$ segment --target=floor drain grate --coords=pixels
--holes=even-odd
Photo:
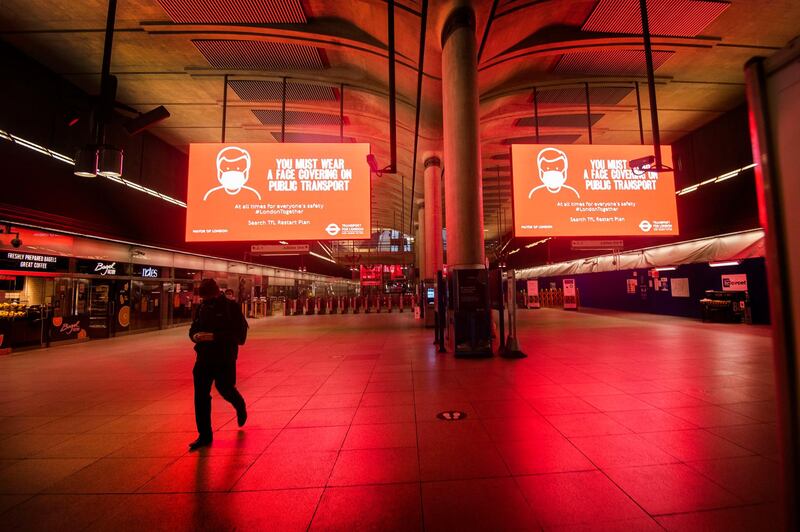
[[[466,413],[462,411],[444,411],[437,414],[436,417],[439,419],[449,421],[457,421],[462,420],[466,418]]]

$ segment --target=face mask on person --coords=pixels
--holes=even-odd
[[[543,183],[548,189],[553,190],[558,190],[563,184],[566,180],[566,178],[562,172],[557,170],[548,170],[541,173],[541,179]]]
[[[242,171],[234,170],[223,171],[220,176],[219,180],[224,189],[229,192],[238,192],[244,185],[247,180],[246,174]]]

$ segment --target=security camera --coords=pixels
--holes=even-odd
[[[17,236],[11,240],[11,244],[14,248],[18,248],[22,246],[23,243],[21,239]]]
[[[640,158],[629,161],[629,166],[634,173],[638,173],[640,174],[651,169],[655,163],[655,155],[650,155],[645,157]]]
[[[367,155],[366,159],[369,166],[372,172],[379,173],[379,167],[375,155],[371,153]]]

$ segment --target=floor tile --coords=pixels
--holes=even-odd
[[[509,476],[510,472],[499,452],[493,444],[477,443],[472,444],[452,443],[454,444],[420,448],[419,455],[421,479],[425,481],[497,477]]]
[[[753,424],[755,420],[746,416],[732,412],[720,406],[708,405],[710,406],[702,406],[665,409],[666,412],[690,422],[699,427],[714,427]]]
[[[388,423],[384,424],[358,425],[351,425],[342,449],[368,449],[410,447],[416,448],[417,442],[416,425],[412,423]]]
[[[648,517],[631,499],[601,472],[595,471],[563,473],[520,477],[516,479],[527,500],[543,526],[593,524],[633,519],[640,519]]]
[[[174,460],[167,458],[103,458],[64,478],[49,487],[48,491],[52,493],[87,493],[100,494],[123,493],[133,493],[164,470]]]
[[[620,411],[616,412],[608,412],[607,415],[632,431],[636,433],[659,432],[673,430],[683,430],[696,428],[697,426],[685,420],[667,413],[659,409],[650,409],[648,410]]]
[[[605,471],[613,481],[651,515],[678,513],[742,505],[741,501],[731,493],[684,464],[677,463],[625,468],[612,468]]]
[[[636,466],[676,462],[678,460],[661,449],[656,445],[646,440],[641,435],[629,434],[627,435],[616,435],[581,437],[570,438],[571,442],[596,465],[601,468],[628,466]]]
[[[329,486],[337,486],[415,482],[419,480],[420,468],[416,448],[393,448],[383,449],[341,450],[328,483]]]
[[[741,457],[687,462],[690,467],[736,495],[747,504],[756,503],[774,502],[778,499],[780,479],[780,469],[777,462],[758,456],[747,456]]]
[[[712,427],[706,430],[755,453],[767,456],[777,456],[779,452],[777,429],[776,425],[766,424],[760,424],[756,425],[743,425],[719,427]]]
[[[534,530],[539,528],[536,517],[514,480],[510,478],[495,479],[464,480],[441,482],[425,482],[422,486],[422,495],[426,530],[434,531],[509,530]]]
[[[268,450],[258,458],[236,484],[233,489],[239,491],[325,487],[337,457],[337,451],[296,451]]]
[[[558,436],[552,436],[529,442],[511,442],[498,444],[499,451],[510,471],[514,475],[524,475],[571,471],[591,470],[596,468],[567,438]]]
[[[237,455],[205,456],[193,454],[180,458],[171,464],[140,488],[137,492],[150,493],[223,491],[229,491],[256,459],[255,455]]]
[[[779,523],[779,513],[774,506],[753,506],[744,507],[660,516],[655,518],[663,528],[669,531],[679,532],[688,531],[710,531],[743,532],[774,530],[780,530],[785,528]]]
[[[356,425],[363,424],[392,423],[415,422],[415,411],[413,405],[401,405],[361,406],[356,410],[352,423]]]
[[[278,434],[270,445],[271,449],[290,450],[307,450],[311,451],[322,450],[339,450],[343,443],[348,427],[340,426],[335,427],[295,428],[289,428],[285,429]]]
[[[265,450],[279,435],[279,431],[275,429],[271,430],[257,430],[249,429],[241,430],[219,430],[214,433],[213,441],[211,445],[201,448],[193,453],[204,455],[215,455],[258,454]]]
[[[37,454],[37,458],[101,458],[109,455],[118,450],[139,440],[144,435],[140,434],[79,434],[71,437],[62,443],[44,450]]]
[[[302,409],[293,417],[287,426],[291,428],[323,427],[338,426],[349,426],[356,412],[356,408],[348,408]]]
[[[547,421],[551,423],[562,435],[569,437],[620,434],[624,434],[632,432],[631,430],[604,413],[585,413],[581,414],[570,414],[546,416]]]
[[[529,402],[537,412],[545,416],[552,415],[597,412],[598,409],[579,397],[541,397],[530,399]]]
[[[637,410],[646,410],[653,409],[653,406],[639,399],[632,395],[624,394],[616,394],[614,395],[597,395],[583,396],[584,400],[602,412],[628,411]]]
[[[83,469],[93,463],[96,459],[27,459],[18,461],[0,471],[0,493],[13,494],[36,494]]]
[[[696,460],[733,457],[751,455],[751,452],[705,430],[701,429],[693,429],[689,430],[647,433],[640,436],[679,460],[684,462]]]
[[[371,486],[337,487],[326,488],[311,525],[311,530],[338,530],[343,531],[362,530],[405,531],[422,530],[422,524],[419,483]]]
[[[122,507],[130,499],[129,495],[45,495],[36,495],[2,515],[3,526],[4,530],[17,530],[21,531],[40,530],[83,530],[95,522],[110,515]]]

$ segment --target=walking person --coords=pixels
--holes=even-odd
[[[190,327],[189,336],[195,344],[196,362],[193,369],[195,418],[199,437],[189,445],[191,451],[211,444],[213,437],[211,421],[211,388],[214,383],[220,395],[236,409],[238,426],[242,428],[247,418],[245,400],[236,388],[236,362],[238,354],[238,346],[245,343],[248,324],[238,304],[228,299],[223,295],[214,279],[205,279],[200,283],[199,294],[203,300]]]

